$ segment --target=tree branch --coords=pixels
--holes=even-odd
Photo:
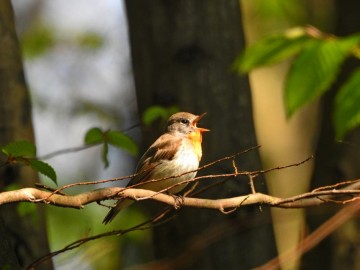
[[[281,198],[261,193],[256,193],[228,198],[216,199],[208,199],[185,197],[179,200],[170,195],[143,189],[131,188],[108,187],[73,195],[56,194],[52,192],[40,190],[36,188],[25,188],[17,190],[4,192],[0,193],[0,205],[17,202],[45,203],[62,207],[67,207],[81,209],[87,204],[111,199],[128,198],[136,201],[150,199],[158,201],[178,208],[181,206],[211,209],[226,213],[226,209],[237,208],[242,206],[258,204],[284,208],[297,208],[318,205],[329,201],[333,202],[344,203],[350,202],[349,197],[357,199],[360,194],[359,186],[360,180],[355,183],[342,189],[319,190],[302,194],[288,198]],[[342,198],[335,201],[332,197],[346,196],[347,199]]]
[[[234,173],[207,175],[196,177],[187,181],[182,182],[157,192],[137,188],[139,185],[124,188],[116,187],[111,187],[98,189],[74,195],[66,195],[63,190],[80,185],[91,185],[108,182],[122,180],[133,177],[134,175],[126,176],[118,178],[86,182],[74,183],[55,189],[40,185],[36,188],[26,188],[10,191],[0,193],[0,205],[18,202],[26,202],[50,204],[55,206],[82,209],[86,204],[113,199],[128,198],[137,201],[151,199],[173,206],[176,210],[183,206],[189,207],[211,209],[219,211],[224,214],[228,214],[236,210],[242,206],[255,205],[268,205],[272,207],[287,208],[301,208],[330,202],[343,204],[352,202],[358,199],[360,194],[360,179],[341,182],[334,185],[321,187],[309,192],[288,198],[280,198],[261,193],[257,193],[255,189],[254,181],[258,175],[267,173],[274,170],[278,170],[301,165],[313,157],[311,157],[298,163],[256,171],[240,171],[236,166],[234,159],[238,156],[258,147],[255,147],[231,156],[220,159],[200,167],[198,171],[222,161],[231,160],[234,169]],[[184,198],[166,194],[167,191],[175,186],[192,182],[196,184],[202,179],[226,178],[222,181],[230,180],[241,175],[249,177],[251,187],[250,194],[228,198],[214,199],[209,199],[189,197],[199,193],[203,190],[199,190],[195,194],[192,189],[186,193]],[[164,222],[164,216],[172,208],[168,207],[163,213],[152,219],[127,230],[117,230],[81,239],[70,244],[62,249],[46,255],[40,258],[27,268],[33,270],[35,266],[42,263],[50,258],[59,254],[78,247],[90,241],[103,237],[114,235],[121,235],[133,230],[142,229],[146,229],[148,225],[155,226]],[[167,178],[152,180],[148,182],[156,182],[181,176],[182,175],[175,175]],[[211,183],[207,188],[212,188],[222,182]]]
[[[360,192],[360,180],[347,181],[328,186],[318,188],[310,192],[287,198],[280,198],[261,193],[257,193],[253,181],[260,174],[264,174],[274,170],[278,170],[301,165],[313,157],[310,157],[300,162],[292,164],[263,170],[247,172],[248,171],[239,171],[234,161],[236,157],[257,148],[257,146],[230,156],[216,160],[201,167],[198,170],[208,167],[222,161],[232,160],[234,171],[233,173],[220,174],[199,176],[192,179],[175,184],[167,188],[157,192],[136,188],[139,184],[124,188],[116,187],[103,188],[82,193],[75,195],[68,195],[62,192],[69,187],[80,185],[89,185],[111,181],[116,181],[133,177],[134,175],[111,179],[89,182],[82,182],[66,185],[57,189],[40,190],[39,188],[26,188],[10,191],[0,193],[0,205],[17,202],[26,202],[52,204],[57,206],[81,209],[87,204],[112,199],[128,198],[136,201],[150,199],[158,201],[172,206],[176,208],[183,206],[217,210],[225,214],[232,212],[241,206],[252,205],[268,205],[273,207],[288,208],[297,208],[318,205],[325,202],[346,203],[357,199]],[[212,199],[207,199],[188,197],[181,197],[181,199],[165,194],[170,189],[174,187],[185,183],[196,182],[205,179],[210,179],[223,177],[228,178],[236,177],[242,175],[248,176],[251,186],[251,194],[243,195],[230,198]],[[152,180],[149,182],[154,182],[163,181],[167,179],[182,176],[182,174],[165,178]],[[191,173],[195,171],[191,171],[183,174]],[[336,200],[338,196],[344,196]]]

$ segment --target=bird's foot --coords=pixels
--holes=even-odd
[[[184,196],[180,195],[168,194],[171,195],[173,197],[174,201],[174,208],[177,210],[181,208],[181,207],[184,203]]]

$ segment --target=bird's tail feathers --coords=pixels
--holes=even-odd
[[[112,221],[119,212],[123,209],[130,205],[133,201],[128,199],[122,199],[124,200],[119,200],[115,206],[108,212],[104,219],[102,223],[106,225],[107,224]]]

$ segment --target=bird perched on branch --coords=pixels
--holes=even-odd
[[[130,181],[127,186],[128,187],[135,185],[136,188],[146,189],[154,191],[160,191],[170,187],[170,189],[166,191],[174,195],[185,188],[186,184],[176,185],[177,184],[191,179],[195,177],[199,166],[199,162],[202,156],[202,133],[210,130],[196,126],[205,113],[199,116],[186,112],[180,112],[174,114],[168,119],[164,133],[151,145],[141,158],[138,164],[135,175]],[[133,201],[129,199],[120,199],[112,209],[108,213],[102,222],[106,224],[113,220],[116,215],[124,208],[131,204]],[[151,181],[157,179],[165,179],[158,181]]]

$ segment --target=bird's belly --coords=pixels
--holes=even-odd
[[[199,165],[198,156],[192,151],[183,151],[181,155],[177,155],[171,160],[165,160],[160,163],[154,170],[152,174],[151,180],[160,179],[169,177],[174,176],[180,175],[182,176],[165,179],[155,182],[149,183],[139,186],[139,188],[147,189],[155,191],[160,191],[184,181],[189,180],[195,177],[197,172],[186,173],[197,169]],[[173,193],[178,193],[188,184],[186,183],[173,187],[167,191]]]

